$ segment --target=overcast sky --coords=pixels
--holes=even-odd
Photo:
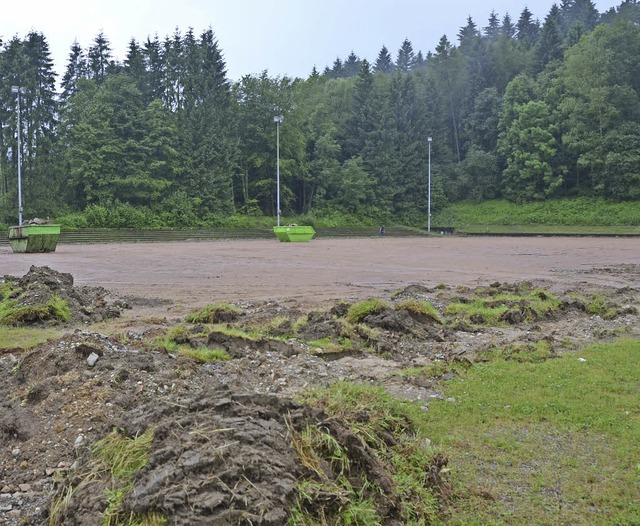
[[[270,76],[307,76],[315,65],[320,72],[338,57],[345,58],[352,50],[358,57],[374,62],[382,45],[386,45],[394,58],[405,37],[411,41],[415,51],[433,51],[443,33],[455,44],[458,30],[470,15],[480,29],[484,27],[493,8],[501,19],[508,11],[514,24],[525,6],[542,21],[555,1],[551,0],[439,0],[211,0],[31,0],[25,1],[3,0],[0,10],[0,37],[5,41],[16,35],[22,39],[31,29],[43,33],[49,44],[57,72],[64,71],[70,48],[75,39],[86,50],[101,30],[110,41],[115,57],[122,61],[125,57],[128,44],[132,37],[141,42],[157,34],[161,39],[178,29],[184,34],[189,27],[197,34],[210,27],[215,33],[225,58],[230,79],[235,80],[246,74],[259,73],[266,68]],[[595,4],[600,13],[620,4],[620,0],[597,0]]]

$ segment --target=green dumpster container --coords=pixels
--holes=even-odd
[[[60,225],[50,224],[37,225],[33,224],[10,227],[8,237],[9,243],[14,253],[54,252],[56,248],[61,229]]]
[[[284,242],[308,242],[315,236],[315,230],[310,226],[289,225],[285,226],[278,226],[274,227],[274,232],[279,241]]]

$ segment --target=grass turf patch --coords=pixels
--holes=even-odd
[[[299,481],[297,503],[292,512],[288,526],[333,525],[339,526],[358,525],[380,525],[392,515],[408,526],[424,526],[438,522],[438,495],[449,487],[442,477],[448,460],[427,441],[424,423],[424,409],[418,404],[397,399],[381,388],[342,382],[325,389],[310,390],[302,400],[322,410],[329,416],[326,420],[293,436],[292,442],[303,464],[313,476]]]
[[[475,290],[472,298],[450,303],[445,309],[444,313],[447,317],[478,325],[496,326],[524,322],[530,322],[550,316],[560,309],[560,302],[555,296],[544,290],[529,290],[528,286],[522,285],[516,290],[505,294],[499,287],[479,288]]]
[[[185,321],[191,323],[205,323],[209,324],[224,323],[236,320],[242,313],[241,309],[233,305],[225,303],[213,303],[215,304],[210,304],[194,312],[190,313],[185,317]]]
[[[46,303],[31,305],[20,305],[18,299],[14,299],[4,298],[0,303],[0,325],[11,326],[19,326],[40,321],[57,320],[65,322],[71,319],[72,315],[67,302],[58,296],[52,295]]]
[[[431,439],[447,450],[458,496],[448,511],[447,523],[455,524],[639,524],[640,503],[640,341],[623,340],[613,343],[595,345],[577,354],[538,363],[521,363],[503,360],[477,365],[461,377],[447,382],[446,395],[456,403],[435,401],[426,415]]]

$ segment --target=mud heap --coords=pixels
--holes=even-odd
[[[120,316],[123,310],[130,307],[126,302],[119,299],[109,302],[110,293],[102,287],[75,286],[72,274],[56,271],[46,266],[31,266],[29,272],[20,278],[6,275],[2,278],[7,291],[5,301],[11,303],[4,318],[0,323],[14,326],[37,324],[58,325],[64,323],[94,323]]]

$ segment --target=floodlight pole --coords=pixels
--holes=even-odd
[[[280,217],[281,213],[280,204],[280,160],[279,131],[280,125],[284,119],[282,115],[273,117],[276,124],[277,132],[277,226],[280,226]]]
[[[427,140],[428,140],[428,231],[430,234],[431,228],[431,149],[432,137],[429,136]]]
[[[26,94],[26,88],[17,86],[11,86],[11,92],[17,95],[17,143],[18,157],[17,162],[18,184],[18,204],[19,220],[18,225],[21,226],[23,221],[22,218],[23,211],[22,202],[22,196],[21,165],[21,120],[20,122],[21,111],[20,96]]]

